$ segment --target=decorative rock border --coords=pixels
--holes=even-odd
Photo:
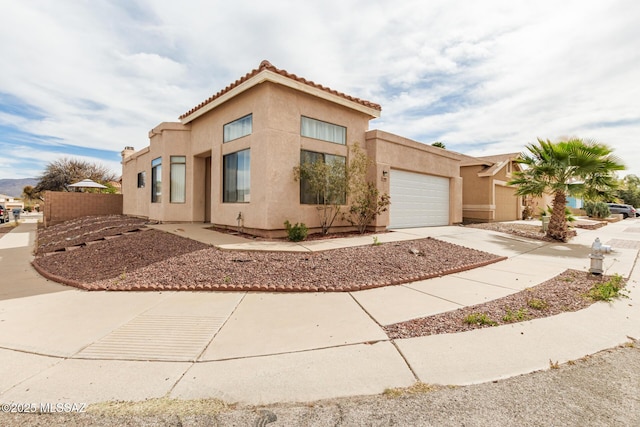
[[[143,227],[137,228],[115,234],[111,235],[107,235],[96,239],[87,241],[79,244],[64,247],[50,251],[44,251],[39,254],[39,256],[47,256],[63,252],[75,250],[80,248],[99,243],[103,241],[109,240],[123,236],[133,234],[139,232],[149,231],[153,228]]]

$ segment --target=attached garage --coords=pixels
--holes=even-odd
[[[440,226],[449,225],[449,210],[450,196],[449,192],[450,186],[448,178],[399,170],[391,169],[389,179],[391,203],[389,213],[390,219],[388,228],[405,228],[431,226]]]
[[[511,221],[519,219],[519,200],[515,193],[515,188],[498,185],[495,185],[494,189],[495,193],[495,221]]]

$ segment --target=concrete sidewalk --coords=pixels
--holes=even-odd
[[[465,384],[495,380],[550,367],[549,360],[562,363],[626,342],[629,336],[640,339],[640,309],[637,304],[640,269],[634,268],[640,246],[640,220],[630,219],[594,231],[583,230],[568,244],[545,243],[483,230],[460,227],[419,228],[380,234],[380,241],[409,240],[428,236],[509,257],[506,261],[449,276],[402,285],[349,293],[167,292],[85,292],[54,284],[38,276],[29,265],[36,224],[24,223],[0,239],[0,402],[96,402],[112,400],[140,400],[166,396],[178,398],[220,398],[230,402],[261,404],[288,401],[308,401],[334,397],[381,393],[386,388],[409,386],[417,381],[445,384]],[[607,272],[629,277],[630,299],[595,304],[586,310],[510,325],[459,333],[390,341],[380,326],[492,300],[534,286],[568,268],[587,270],[589,248],[596,236],[616,250],[605,258]],[[255,250],[269,242],[247,242],[236,236],[217,236],[199,224],[161,225],[184,237],[204,236],[212,244]],[[292,250],[323,250],[329,247],[372,243],[370,237],[307,242]],[[293,244],[277,242],[272,248],[291,249]]]

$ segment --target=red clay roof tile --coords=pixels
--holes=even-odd
[[[264,60],[260,64],[258,68],[253,70],[244,76],[237,80],[187,112],[178,117],[184,119],[226,93],[263,71],[268,70],[291,79],[327,92],[365,106],[376,110],[381,111],[381,105],[347,95],[314,82],[277,68],[268,61]]]

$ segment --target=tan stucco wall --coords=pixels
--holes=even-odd
[[[146,148],[123,159],[122,185],[123,205],[123,214],[128,215],[149,218],[150,191],[151,169],[151,157],[149,154],[149,147]],[[137,188],[137,174],[141,172],[145,172],[145,188]]]
[[[461,166],[461,176],[463,180],[463,216],[466,221],[503,221],[520,219],[522,208],[519,197],[515,196],[512,189],[505,184],[511,179],[511,174],[507,173],[507,167],[502,167],[492,176],[477,176],[487,167],[481,165]]]
[[[293,168],[299,166],[301,149],[349,157],[350,146],[357,143],[366,150],[373,162],[368,176],[375,180],[381,193],[389,193],[389,179],[384,179],[382,171],[393,168],[445,177],[450,180],[450,224],[462,222],[462,192],[463,185],[458,158],[448,151],[377,130],[367,131],[371,115],[271,82],[264,82],[253,87],[185,125],[178,123],[162,123],[149,133],[150,146],[125,158],[123,162],[123,179],[124,213],[165,222],[200,222],[205,220],[205,184],[206,159],[210,156],[211,163],[210,192],[210,222],[217,225],[236,227],[238,215],[243,216],[242,226],[247,230],[265,234],[282,233],[284,221],[303,222],[312,230],[320,226],[316,205],[300,205],[300,184],[294,180]],[[223,156],[248,148],[251,150],[251,198],[249,203],[222,203],[223,167]],[[347,127],[347,146],[300,136],[300,121],[301,115]],[[173,154],[187,156],[187,201],[182,204],[171,204],[169,197],[170,175],[170,158]],[[252,113],[252,134],[223,144],[223,125]],[[161,203],[151,203],[151,160],[162,156],[162,172],[163,194]],[[146,171],[146,187],[137,189],[137,172]],[[379,217],[374,225],[381,228],[388,226],[388,212]],[[333,226],[347,226],[339,220]]]
[[[515,188],[496,183],[494,190],[495,194],[495,202],[496,208],[494,218],[495,221],[511,221],[521,219],[522,213],[522,209],[520,208],[519,197],[515,195]]]
[[[125,199],[125,213],[161,221],[205,221],[205,158],[211,155],[211,223],[236,227],[238,215],[242,215],[244,228],[251,230],[271,230],[284,228],[284,221],[303,222],[310,228],[319,227],[319,218],[315,205],[300,205],[299,183],[294,180],[293,169],[299,165],[301,149],[309,150],[348,157],[349,146],[364,139],[370,117],[363,113],[266,81],[184,126],[179,123],[163,123],[150,132],[150,147],[123,160],[123,192]],[[251,149],[251,201],[247,203],[222,203],[223,155],[247,149]],[[300,136],[300,116],[305,116],[347,127],[347,146]],[[179,205],[169,203],[170,155],[187,155],[187,202]],[[223,144],[223,125],[253,113],[251,134]],[[161,203],[150,203],[151,181],[151,160],[162,156],[163,199]],[[137,189],[137,172],[146,171],[147,184],[145,189]],[[334,225],[339,226],[347,224],[336,220]]]
[[[372,161],[372,173],[375,177],[380,192],[390,194],[390,184],[389,179],[383,177],[383,171],[390,171],[390,168],[450,178],[450,189],[449,224],[462,222],[462,185],[460,177],[460,161],[456,156],[446,150],[421,143],[396,135],[378,130],[372,130],[367,132],[365,136],[367,152]],[[377,219],[375,226],[385,226],[389,224],[389,210]]]
[[[487,167],[479,164],[472,166],[465,166],[461,167],[461,175],[463,182],[463,216],[465,220],[472,221],[491,221],[494,216],[495,206],[493,202],[493,187],[491,177],[481,177],[477,174]]]
[[[189,127],[178,123],[169,123],[165,122],[157,126],[149,132],[150,146],[123,159],[123,185],[122,192],[124,197],[123,212],[128,215],[145,217],[159,221],[193,221],[193,179],[189,179],[193,174],[193,162],[190,158],[190,136]],[[187,156],[186,173],[186,203],[170,203],[170,156]],[[162,158],[161,177],[162,193],[161,202],[151,203],[151,162],[158,157]],[[146,175],[145,188],[137,188],[137,174],[143,171]]]
[[[237,218],[241,213],[244,228],[252,230],[271,230],[284,228],[284,221],[303,222],[310,228],[319,227],[319,219],[316,207],[311,205],[300,205],[299,183],[294,181],[293,168],[299,165],[301,149],[344,156],[348,155],[349,145],[362,140],[368,125],[369,116],[273,83],[267,82],[255,87],[192,122],[191,135],[194,155],[199,155],[203,152],[210,151],[212,166],[211,223],[237,227]],[[247,149],[251,149],[251,203],[222,203],[222,164],[224,155]],[[300,116],[305,116],[347,127],[347,145],[338,144],[300,137]],[[223,125],[248,114],[253,114],[252,134],[226,143],[222,143]],[[334,225],[345,225],[337,221]]]

